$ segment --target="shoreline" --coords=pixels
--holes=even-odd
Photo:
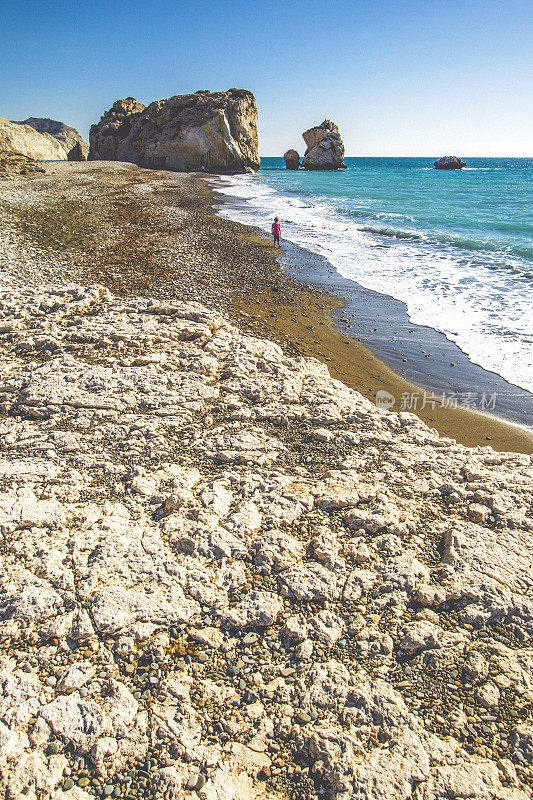
[[[61,196],[52,215],[30,208],[22,209],[16,222],[25,237],[33,237],[38,245],[58,252],[63,257],[74,249],[78,263],[72,267],[73,278],[101,283],[119,295],[146,295],[194,300],[216,307],[246,332],[274,340],[289,354],[315,357],[327,365],[332,375],[373,401],[379,389],[401,396],[402,392],[420,392],[420,387],[400,377],[365,346],[337,330],[333,320],[343,301],[320,289],[306,286],[286,274],[269,242],[258,229],[224,219],[213,210],[214,191],[203,176],[142,170],[130,164],[100,162],[76,165],[45,164],[46,175],[27,184],[46,197],[52,184]],[[491,417],[461,409],[419,410],[416,415],[441,434],[468,446],[489,445],[498,451],[533,452],[533,434]],[[117,237],[117,245],[106,241]],[[98,195],[98,205],[90,201]]]
[[[281,254],[274,250],[267,235],[258,228],[244,239],[273,252],[290,278],[295,280],[318,295],[309,308],[309,318],[303,310],[296,321],[291,309],[288,314],[278,310],[278,318],[268,319],[272,311],[262,309],[263,304],[248,302],[249,309],[261,320],[260,334],[280,341],[287,338],[297,343],[303,355],[316,357],[326,363],[332,375],[374,402],[378,391],[384,391],[394,396],[396,403],[393,411],[405,410],[413,412],[441,434],[468,446],[489,445],[498,451],[513,450],[530,454],[533,450],[533,432],[523,422],[505,419],[475,410],[458,407],[440,407],[433,393],[435,389],[398,373],[398,358],[394,368],[367,344],[358,340],[354,326],[342,325],[342,320],[350,310],[350,284],[356,285],[364,299],[357,304],[360,312],[371,295],[396,307],[405,305],[399,301],[371,291],[339,275],[323,257],[287,240]],[[477,374],[481,392],[495,391],[489,378],[494,377],[496,382],[517,390],[521,396],[531,396],[527,391],[511,385],[499,376],[471,363],[466,355],[443,335],[433,329],[402,322],[395,316],[394,328],[403,325],[410,330],[429,330],[432,339],[438,338],[440,347],[444,341],[458,363],[460,353],[463,380],[460,391],[464,391],[464,375],[473,372]],[[419,404],[426,403],[427,408],[400,408],[397,400],[405,394],[419,398]],[[217,203],[224,204],[228,202],[228,198],[211,187]],[[310,323],[314,331],[309,335]],[[465,361],[470,369],[465,371]]]
[[[318,288],[326,287],[331,294],[340,298],[343,304],[334,314],[337,330],[362,343],[400,377],[427,391],[428,397],[439,398],[437,405],[456,404],[521,428],[533,434],[533,394],[528,390],[511,383],[498,373],[487,369],[471,360],[470,356],[444,334],[431,326],[411,322],[405,303],[392,296],[374,291],[338,273],[326,259],[311,252],[303,251],[316,258],[298,258],[299,246],[289,242],[283,260],[290,276]],[[398,397],[390,410],[401,410]],[[414,407],[403,410],[418,410]]]

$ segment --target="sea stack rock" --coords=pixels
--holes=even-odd
[[[116,102],[90,130],[90,143],[89,160],[114,160],[131,162],[143,167],[187,172],[204,170],[211,173],[230,174],[253,172],[259,168],[257,121],[257,105],[253,94],[247,90],[231,89],[226,92],[211,92],[203,90],[187,95],[177,95],[168,99],[153,102],[147,107],[130,97]]]
[[[67,160],[67,155],[65,150],[58,140],[46,133],[39,133],[31,126],[12,122],[0,117],[0,150],[4,155],[17,154],[37,160]]]
[[[68,161],[75,161],[79,162],[87,160],[88,150],[88,145],[84,146],[79,140],[69,151],[67,154]]]
[[[61,122],[47,118],[37,118],[31,117],[17,124],[30,126],[39,133],[47,134],[55,138],[62,146],[66,152],[68,160],[73,161],[85,161],[87,158],[89,146],[78,131],[74,128]]]
[[[306,170],[328,170],[345,169],[344,158],[344,146],[337,126],[329,120],[324,120],[321,124],[314,127],[302,134],[307,146],[302,165]]]
[[[434,162],[434,166],[436,169],[447,170],[459,170],[466,167],[466,163],[459,158],[455,156],[445,156]]]
[[[298,152],[294,149],[290,149],[284,154],[284,158],[286,165],[286,169],[292,170],[296,170],[300,168],[300,157]]]

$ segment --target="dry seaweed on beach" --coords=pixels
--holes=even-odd
[[[44,173],[44,168],[34,159],[28,156],[14,152],[5,152],[0,149],[0,180],[4,180],[13,178],[19,175],[28,176]]]

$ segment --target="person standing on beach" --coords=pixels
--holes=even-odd
[[[279,218],[276,216],[273,223],[271,228],[274,241],[274,248],[277,244],[281,249],[280,241],[281,227],[279,222]]]

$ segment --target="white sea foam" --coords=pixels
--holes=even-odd
[[[314,197],[310,202],[280,191],[263,182],[260,176],[236,176],[217,180],[218,191],[241,202],[223,204],[220,213],[225,217],[269,230],[274,213],[282,219],[282,236],[327,258],[340,274],[378,292],[392,296],[406,303],[409,317],[413,323],[432,327],[444,333],[466,353],[474,363],[501,375],[509,381],[533,392],[533,316],[531,312],[531,282],[524,276],[480,262],[477,253],[459,254],[451,247],[437,247],[414,229],[408,232],[417,237],[416,241],[361,231],[360,222],[337,211],[339,203],[327,197]]]

